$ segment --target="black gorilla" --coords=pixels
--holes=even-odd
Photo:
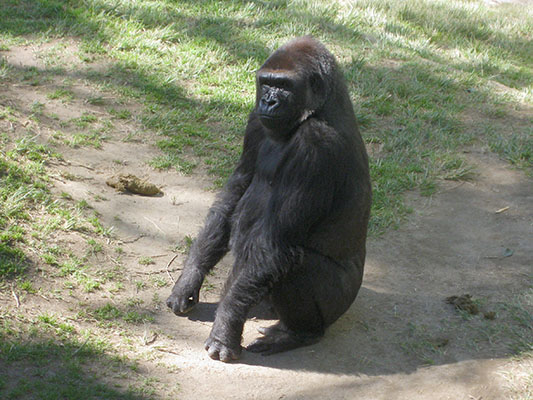
[[[256,105],[250,115],[244,139],[243,152],[237,167],[208,213],[206,223],[192,247],[181,275],[166,303],[177,314],[185,313],[198,302],[199,292],[204,277],[230,248],[234,253],[235,262],[217,310],[213,327],[205,346],[211,358],[229,361],[240,356],[242,330],[250,308],[265,298],[270,301],[280,320],[275,326],[260,331],[263,335],[247,347],[248,351],[270,354],[314,343],[320,339],[326,328],[341,316],[353,302],[361,285],[365,258],[365,245],[371,201],[371,191],[367,154],[358,129],[351,101],[342,75],[332,54],[320,43],[309,36],[293,40],[273,53],[257,73]]]

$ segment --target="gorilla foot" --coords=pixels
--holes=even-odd
[[[279,324],[266,328],[259,328],[258,331],[264,336],[258,338],[246,347],[246,350],[255,353],[260,353],[263,355],[269,355],[294,349],[300,347],[311,345],[318,342],[321,338],[323,334],[303,333],[297,333],[286,328],[280,324]]]
[[[242,349],[240,346],[237,348],[231,348],[223,344],[219,341],[213,338],[208,338],[205,343],[205,349],[207,350],[209,357],[215,360],[219,360],[224,362],[228,362],[239,359]]]

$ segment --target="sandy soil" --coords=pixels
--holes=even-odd
[[[511,398],[516,391],[524,394],[528,371],[533,366],[530,359],[513,360],[508,346],[514,339],[507,329],[511,321],[506,309],[530,287],[533,259],[533,181],[480,147],[467,149],[466,157],[477,167],[478,176],[471,182],[442,182],[438,193],[428,199],[409,192],[406,199],[414,211],[401,228],[369,241],[365,278],[359,296],[348,312],[328,330],[324,339],[316,345],[269,357],[244,352],[241,360],[231,364],[216,362],[207,357],[202,345],[209,333],[219,291],[231,261],[225,258],[201,294],[201,304],[186,318],[175,317],[163,304],[152,309],[155,320],[136,332],[134,355],[139,357],[140,369],[145,376],[154,376],[167,385],[178,387],[179,399],[492,399]],[[102,149],[78,148],[57,145],[66,162],[50,166],[56,191],[69,193],[75,200],[88,199],[106,226],[114,226],[114,244],[124,247],[124,261],[129,281],[124,293],[112,297],[118,303],[122,297],[138,296],[149,304],[155,293],[164,301],[171,290],[166,265],[174,255],[173,249],[188,235],[195,236],[214,197],[209,177],[182,176],[173,171],[161,172],[152,170],[147,164],[159,151],[149,143],[122,141],[127,134],[142,128],[133,122],[117,122]],[[16,85],[0,88],[0,101],[25,111],[36,99],[46,104],[46,110],[66,119],[78,116],[85,112],[106,114],[106,107],[89,104],[83,100],[100,92],[73,74],[75,98],[67,104],[47,99],[46,92],[59,82],[60,76],[42,86]],[[164,194],[155,198],[120,193],[105,184],[106,179],[117,173],[130,173],[149,180],[162,188]],[[496,311],[496,319],[462,315],[444,301],[447,296],[467,294],[480,301],[482,312]],[[18,67],[45,68],[38,56],[43,49],[20,47],[4,53],[10,63]],[[36,296],[25,301],[27,311],[53,309],[68,313],[70,301],[46,300]],[[168,280],[166,287],[137,290],[134,281],[144,275]],[[256,328],[274,322],[253,317],[245,326],[243,345],[249,343],[256,335]],[[40,140],[48,140],[57,121],[42,122]],[[181,253],[170,267],[172,278],[177,278],[184,257]],[[95,292],[83,300],[97,304],[109,297],[107,293]],[[146,345],[141,340],[147,329],[158,333],[156,340]],[[151,257],[156,264],[140,265],[138,261],[143,256]],[[121,104],[122,107],[139,108],[134,104]]]

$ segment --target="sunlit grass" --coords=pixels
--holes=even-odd
[[[158,144],[166,155],[151,162],[157,168],[175,168],[188,174],[201,164],[221,182],[229,175],[238,156],[247,115],[253,106],[254,73],[270,52],[293,36],[311,34],[324,41],[337,57],[345,72],[365,140],[382,145],[379,153],[370,154],[375,190],[372,230],[378,232],[396,224],[408,210],[399,197],[405,190],[420,188],[422,194],[431,195],[440,178],[462,179],[465,168],[458,149],[470,145],[486,144],[521,168],[532,169],[527,151],[515,150],[528,144],[529,132],[521,129],[513,134],[489,134],[477,125],[478,119],[465,124],[465,116],[474,113],[488,119],[504,117],[508,107],[531,106],[533,78],[532,12],[511,7],[494,9],[475,1],[346,1],[326,2],[314,0],[262,2],[218,1],[176,2],[161,0],[147,2],[92,0],[83,3],[73,2],[65,8],[56,8],[54,1],[40,1],[37,8],[26,2],[11,2],[10,18],[2,22],[8,43],[21,40],[8,33],[75,35],[81,40],[80,55],[93,60],[106,54],[115,61],[108,73],[93,74],[89,77],[96,83],[142,100],[147,108],[141,119],[147,128],[161,134]],[[99,138],[79,136],[71,144],[99,146]],[[393,165],[393,173],[382,173],[382,165]],[[495,91],[494,83],[508,89]]]

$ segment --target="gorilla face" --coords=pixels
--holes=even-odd
[[[295,71],[275,70],[268,68],[263,68],[258,71],[257,76],[256,112],[262,125],[269,130],[270,136],[277,140],[287,140],[291,135],[292,131],[308,118],[316,113],[323,105],[325,97],[324,81],[319,73],[304,71]]]
[[[306,100],[305,92],[300,81],[297,76],[285,72],[275,71],[265,71],[259,70],[257,77],[257,102],[256,111],[263,126],[277,134],[274,136],[284,136],[298,125],[304,112]]]

